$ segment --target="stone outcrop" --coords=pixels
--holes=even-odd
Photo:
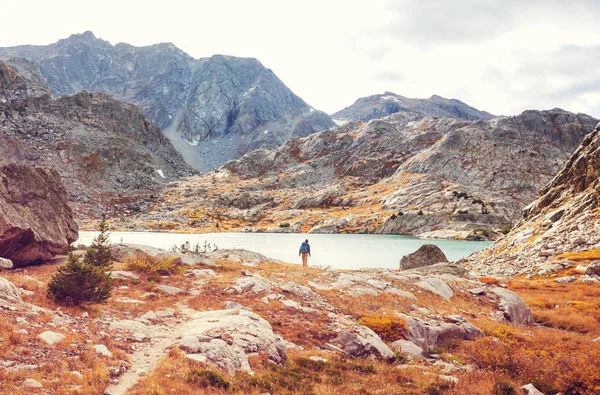
[[[489,249],[473,255],[469,258],[469,269],[482,274],[512,275],[519,273],[537,273],[544,269],[545,273],[554,264],[569,263],[556,257],[563,253],[597,249],[600,244],[600,230],[597,219],[600,212],[600,124],[592,133],[585,137],[579,147],[554,178],[540,190],[538,198],[525,208],[521,219],[506,237],[499,240]]]
[[[56,171],[45,168],[35,168],[22,164],[14,163],[0,167],[0,256],[11,260],[15,267],[41,263],[66,250],[67,246],[78,239],[78,227],[73,218],[73,213],[67,202],[67,194],[59,175]]]
[[[408,255],[402,257],[400,261],[400,270],[405,270],[423,267],[433,265],[439,263],[447,263],[448,261],[445,255],[441,249],[435,245],[429,244],[424,244],[416,251]]]
[[[248,354],[260,352],[265,354],[269,360],[275,363],[283,364],[287,358],[284,341],[274,333],[270,324],[255,313],[245,310],[220,310],[203,312],[195,314],[187,324],[180,345],[182,349],[190,354],[201,356],[208,362],[230,373],[234,373],[238,371],[252,371],[248,362]]]
[[[495,240],[517,221],[525,204],[535,198],[540,187],[550,180],[584,137],[598,121],[591,117],[555,109],[547,111],[527,111],[517,116],[495,118],[488,121],[470,121],[454,118],[435,118],[407,112],[401,112],[365,123],[356,122],[301,138],[289,140],[276,150],[257,150],[226,164],[217,172],[173,185],[152,212],[139,215],[142,221],[159,218],[184,229],[190,226],[207,232],[220,231],[215,225],[226,214],[237,231],[318,232],[404,234],[424,237],[481,240]],[[211,211],[220,213],[211,217]]]
[[[163,43],[145,47],[137,47],[122,43],[115,45],[96,37],[90,32],[84,32],[45,46],[20,46],[0,49],[0,56],[26,58],[37,63],[50,88],[55,95],[69,95],[83,90],[104,92],[118,99],[139,105],[146,116],[169,136],[188,162],[198,169],[209,170],[250,150],[261,147],[275,148],[292,136],[303,136],[335,126],[327,114],[315,110],[287,88],[272,71],[255,59],[216,55],[209,58],[195,59],[170,43]]]
[[[332,118],[336,120],[347,121],[366,121],[387,116],[399,112],[416,112],[427,116],[448,117],[448,116],[470,120],[489,120],[495,116],[487,112],[478,110],[456,99],[448,99],[435,95],[427,99],[419,99],[409,98],[389,92],[384,93],[360,98],[352,105],[332,114]]]
[[[64,181],[71,202],[84,213],[98,213],[104,210],[103,204],[112,210],[118,211],[121,207],[131,212],[142,210],[150,192],[154,192],[172,180],[195,173],[185,162],[162,132],[146,119],[136,106],[115,100],[104,94],[81,92],[56,98],[44,86],[36,85],[42,77],[35,74],[35,67],[26,63],[29,69],[9,58],[0,62],[0,99],[0,165],[14,162],[50,167],[58,171]]]

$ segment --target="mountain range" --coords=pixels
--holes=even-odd
[[[27,45],[0,49],[0,57],[22,57],[36,62],[52,93],[57,96],[76,93],[82,90],[106,93],[117,99],[138,105],[151,122],[165,133],[189,164],[200,170],[209,170],[258,147],[275,148],[291,137],[305,136],[335,125],[327,114],[315,110],[284,85],[273,72],[254,59],[217,55],[207,58],[195,59],[168,42],[140,48],[122,43],[114,45],[96,37],[90,32],[76,34],[52,44],[39,46]]]
[[[360,98],[353,104],[331,115],[337,122],[355,120],[366,121],[387,116],[399,112],[416,112],[427,116],[448,117],[452,117],[469,120],[489,120],[495,116],[487,112],[478,110],[456,99],[447,99],[440,96],[434,95],[427,99],[419,99],[409,98],[390,92],[384,92],[386,93]]]

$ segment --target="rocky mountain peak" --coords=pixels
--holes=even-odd
[[[52,93],[59,96],[84,90],[107,93],[118,99],[139,105],[145,115],[169,137],[178,151],[197,169],[210,170],[250,150],[257,148],[274,148],[293,136],[302,136],[335,126],[328,115],[315,110],[296,95],[270,70],[264,67],[257,59],[220,55],[196,60],[170,43],[141,47],[124,44],[113,45],[96,37],[89,31],[46,46],[20,46],[0,49],[0,56],[23,57],[38,63],[42,74],[47,80]]]
[[[384,93],[360,98],[352,105],[332,114],[332,118],[345,121],[358,120],[365,121],[390,115],[394,113],[410,111],[419,113],[429,116],[449,116],[469,120],[488,120],[494,117],[492,114],[478,110],[456,99],[447,99],[437,95],[433,95],[428,99],[417,99],[405,97],[392,92],[387,91]]]
[[[570,265],[569,261],[561,258],[561,254],[600,248],[600,230],[597,219],[600,214],[600,124],[584,138],[579,147],[553,179],[540,190],[539,197],[523,210],[522,218],[506,237],[499,240],[487,250],[473,255],[470,259],[472,269],[476,271],[509,275],[517,273],[535,273],[561,269]]]

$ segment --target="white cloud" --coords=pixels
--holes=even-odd
[[[600,36],[596,33],[600,4],[594,0],[531,0],[526,2],[514,0],[374,0],[362,2],[304,0],[296,3],[271,0],[189,1],[123,1],[109,0],[93,3],[67,0],[11,2],[3,6],[3,15],[9,15],[0,26],[0,46],[24,44],[47,44],[75,33],[91,30],[99,37],[114,43],[125,42],[138,46],[170,41],[194,57],[210,56],[217,53],[256,58],[273,71],[296,93],[314,107],[332,113],[354,102],[358,97],[391,91],[405,96],[428,97],[433,94],[460,99],[476,107],[497,114],[514,114],[530,108],[540,109],[558,107],[600,116],[600,76],[594,66],[600,59]]]

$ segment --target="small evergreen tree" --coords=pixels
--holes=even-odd
[[[110,296],[112,289],[112,279],[110,273],[112,266],[112,258],[109,247],[109,238],[108,225],[104,214],[98,228],[100,233],[93,241],[86,251],[83,261],[77,254],[69,253],[68,263],[60,267],[52,277],[48,285],[47,296],[59,304],[70,305],[79,305],[87,303],[101,303],[106,301]]]
[[[83,260],[87,264],[101,268],[105,270],[110,270],[112,265],[112,257],[110,251],[108,224],[106,220],[106,216],[102,215],[101,221],[98,227],[99,235],[93,239],[91,246],[87,250]]]
[[[101,303],[106,301],[110,296],[112,288],[112,279],[109,273],[102,268],[82,262],[81,258],[70,252],[68,261],[66,264],[58,268],[57,272],[52,277],[48,285],[47,296],[51,299],[58,303],[70,306],[75,305],[75,306],[87,303]]]

